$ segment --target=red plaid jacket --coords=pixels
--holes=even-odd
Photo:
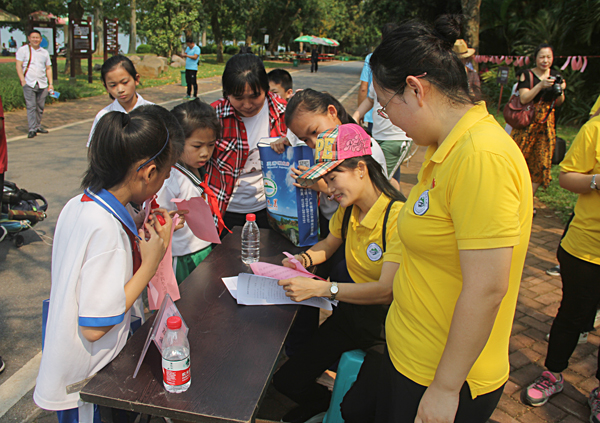
[[[249,150],[247,135],[244,123],[230,103],[225,97],[211,104],[221,122],[222,130],[221,138],[217,140],[213,155],[206,166],[209,186],[217,196],[219,206],[222,216],[226,212],[236,181],[248,158]],[[269,109],[270,137],[281,137],[286,135],[287,129],[284,118],[286,103],[283,99],[269,92],[267,98]]]

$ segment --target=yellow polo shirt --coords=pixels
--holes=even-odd
[[[600,95],[599,95],[591,110],[590,111],[590,116],[595,114],[596,112],[600,107]]]
[[[580,194],[574,209],[575,215],[561,244],[564,250],[570,254],[582,260],[600,265],[600,191],[592,191],[586,194]],[[560,164],[560,171],[565,172],[574,172],[591,175],[600,173],[600,115],[588,121],[580,130],[564,159]],[[600,174],[595,181],[600,185]]]
[[[418,184],[414,186],[399,216],[398,227],[401,241],[402,261],[394,280],[393,301],[386,320],[386,337],[391,360],[399,372],[420,385],[429,386],[433,380],[446,343],[456,303],[462,288],[459,250],[470,250],[514,247],[512,258],[508,292],[503,300],[488,342],[466,378],[473,397],[494,391],[505,383],[509,374],[508,346],[520,282],[530,235],[533,209],[531,180],[525,160],[519,148],[487,111],[484,102],[472,108],[463,116],[440,146],[430,146],[418,177]]]
[[[381,195],[360,223],[358,217],[360,211],[358,207],[354,207],[349,221],[345,247],[345,255],[348,271],[354,282],[359,283],[379,281],[382,266],[384,262],[401,263],[400,242],[397,227],[398,215],[404,203],[397,201],[392,205],[388,218],[386,233],[386,251],[383,252],[382,238],[383,222],[390,199],[385,194]],[[345,208],[339,207],[330,220],[330,231],[333,236],[342,239],[343,237],[341,232]]]

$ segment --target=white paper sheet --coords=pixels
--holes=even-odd
[[[300,302],[295,302],[285,295],[285,290],[277,284],[278,280],[276,279],[250,274],[242,273],[237,277],[221,278],[233,297],[236,299],[238,304],[249,305],[273,305],[284,304],[303,305],[332,310],[332,303],[327,299],[320,297],[316,297]]]

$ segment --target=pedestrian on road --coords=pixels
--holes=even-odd
[[[560,307],[551,327],[545,364],[547,370],[523,391],[522,399],[527,405],[540,406],[544,404],[554,395],[562,391],[564,387],[563,371],[567,369],[571,357],[580,339],[580,333],[586,329],[595,317],[600,297],[600,218],[598,212],[600,208],[600,116],[596,116],[587,122],[580,130],[564,159],[560,164],[559,180],[561,187],[579,195],[575,207],[573,219],[559,245],[557,254],[562,282],[562,297]],[[588,402],[591,409],[590,422],[600,422],[600,388],[597,387],[590,392]],[[600,362],[596,370],[596,378],[600,380]]]
[[[192,38],[186,38],[186,43],[187,47],[181,56],[186,58],[186,70],[185,70],[187,90],[187,95],[183,98],[188,99],[196,99],[198,90],[197,79],[198,64],[199,62],[201,51],[200,47],[196,44]],[[192,87],[193,89],[193,96],[192,93]]]
[[[92,139],[95,128],[101,118],[106,114],[112,111],[118,111],[124,113],[129,113],[138,107],[146,105],[153,105],[154,103],[147,101],[140,95],[136,92],[136,88],[139,84],[140,77],[130,59],[122,55],[115,55],[107,60],[102,66],[101,71],[101,78],[110,98],[114,101],[99,112],[96,116],[90,131],[89,137],[86,146],[89,147]]]
[[[169,174],[171,167],[180,155],[183,147],[183,131],[172,115],[165,109],[158,106],[147,106],[129,114],[113,111],[101,119],[93,136],[89,152],[89,165],[82,182],[83,193],[70,200],[62,210],[57,222],[52,253],[52,281],[49,310],[43,354],[33,399],[40,408],[57,411],[58,423],[88,422],[101,423],[100,414],[96,405],[81,401],[78,390],[71,387],[101,370],[117,356],[126,343],[129,334],[132,307],[155,274],[171,240],[173,221],[165,209],[155,209],[145,224],[145,213],[130,214],[129,202],[142,204],[156,194]],[[162,215],[166,224],[160,224],[156,214]]]
[[[16,54],[16,70],[22,86],[27,110],[28,128],[28,138],[33,138],[38,133],[47,133],[48,131],[41,126],[41,121],[47,95],[54,92],[53,82],[52,65],[48,51],[41,47],[42,38],[41,33],[37,30],[31,30],[28,35],[29,44],[21,47]]]
[[[311,53],[311,73],[315,72],[315,74],[318,70],[318,66],[319,56],[318,50],[316,46],[313,46]]]
[[[435,27],[416,21],[404,23],[381,42],[370,60],[377,97],[383,106],[376,112],[404,130],[415,142],[428,148],[418,179],[398,217],[402,261],[394,280],[393,299],[386,320],[387,349],[378,366],[369,366],[367,356],[357,380],[342,402],[342,415],[346,422],[443,423],[486,423],[496,407],[509,375],[509,341],[530,234],[532,219],[531,182],[525,161],[517,146],[489,113],[484,102],[479,102],[470,92],[463,64],[451,50],[461,31],[460,17],[445,15],[436,20]]]

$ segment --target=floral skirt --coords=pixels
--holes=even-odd
[[[513,129],[511,135],[521,150],[526,160],[530,173],[532,182],[537,183],[547,188],[551,180],[551,171],[552,159],[556,142],[555,121],[555,115],[554,110],[551,111],[546,121],[542,123],[552,105],[550,103],[542,102],[535,105],[535,111],[533,121],[528,127],[521,129]]]

